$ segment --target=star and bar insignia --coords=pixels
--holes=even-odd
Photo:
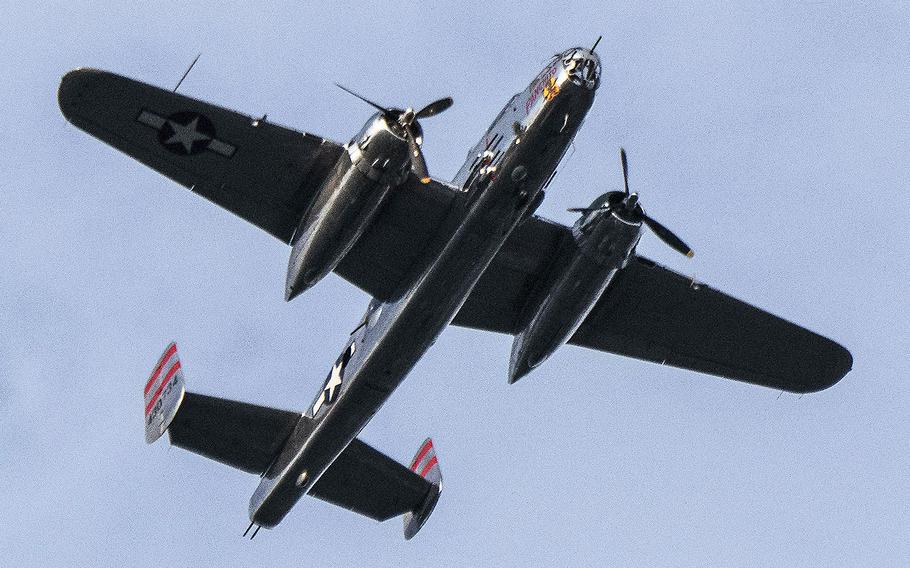
[[[196,155],[207,150],[228,158],[232,157],[236,150],[235,146],[217,138],[214,126],[210,119],[199,113],[188,111],[178,112],[165,117],[143,108],[136,120],[140,123],[157,130],[159,143],[170,152],[180,155]]]
[[[342,384],[346,367],[356,350],[356,343],[351,343],[338,358],[327,378],[322,391],[313,407],[313,417],[317,414],[322,406],[334,403],[340,393],[340,388]]]

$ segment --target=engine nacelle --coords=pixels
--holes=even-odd
[[[641,222],[631,222],[612,212],[606,211],[591,211],[576,223],[573,231],[578,247],[533,313],[528,324],[514,339],[510,361],[509,382],[513,383],[546,360],[557,349],[568,341],[581,325],[618,271],[625,266],[641,236]],[[592,203],[592,208],[600,207],[607,200],[605,195]]]
[[[292,249],[288,266],[285,298],[289,300],[312,286],[336,267],[374,219],[390,189],[402,183],[408,177],[410,162],[407,140],[395,126],[390,126],[381,113],[376,113],[348,145],[321,186],[313,203],[301,219],[292,241]]]

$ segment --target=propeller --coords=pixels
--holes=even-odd
[[[634,222],[643,222],[656,236],[673,249],[690,258],[694,256],[694,251],[674,233],[666,227],[646,214],[640,205],[638,194],[630,192],[628,181],[628,164],[625,150],[620,147],[620,155],[624,185],[624,192],[610,192],[606,203],[598,207],[576,208],[571,208],[567,211],[585,214],[596,211],[612,211]]]
[[[411,169],[422,183],[429,183],[430,179],[425,159],[421,148],[422,140],[422,130],[418,120],[431,117],[440,114],[453,105],[453,99],[449,97],[442,98],[432,102],[416,112],[412,108],[402,109],[391,107],[384,107],[341,85],[336,83],[339,88],[377,109],[393,128],[397,126],[401,134],[406,138],[411,158]]]

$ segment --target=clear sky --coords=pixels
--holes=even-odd
[[[0,216],[0,555],[6,565],[512,566],[905,566],[910,555],[910,423],[908,277],[910,265],[910,9],[903,3],[668,4],[649,2],[604,7],[603,2],[445,4],[431,9],[409,1],[386,6],[333,1],[275,10],[248,3],[30,3],[7,6],[0,42],[2,127]],[[364,432],[363,439],[398,460],[407,460],[428,433],[436,440],[446,487],[436,511],[417,539],[404,542],[399,519],[382,525],[313,499],[304,499],[277,529],[246,542],[247,503],[258,479],[178,449],[144,444],[141,388],[163,347],[177,339],[191,390],[296,410],[308,405],[369,299],[334,275],[289,304],[282,301],[287,247],[66,123],[55,102],[59,77],[76,66],[94,66],[171,88],[197,53],[203,54],[181,92],[344,142],[366,121],[371,109],[332,86],[336,80],[388,105],[419,105],[448,94],[457,104],[425,125],[427,161],[437,177],[449,179],[506,100],[529,82],[552,52],[590,43],[602,33],[603,80],[597,100],[539,213],[568,224],[576,217],[564,211],[621,186],[617,147],[629,152],[632,184],[651,214],[679,233],[698,253],[690,262],[645,234],[640,253],[846,344],[856,358],[853,372],[827,392],[798,396],[572,347],[563,348],[541,368],[511,387],[506,381],[510,337],[449,328]]]

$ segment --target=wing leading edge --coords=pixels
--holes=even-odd
[[[852,367],[852,356],[845,348],[833,341],[702,284],[695,285],[687,278],[637,255],[616,277],[569,343],[580,346],[792,392],[813,392],[829,387],[841,379]],[[516,230],[492,263],[453,322],[457,325],[516,335],[523,327],[528,313],[545,294],[548,283],[567,257],[576,253],[570,228],[532,217]]]

